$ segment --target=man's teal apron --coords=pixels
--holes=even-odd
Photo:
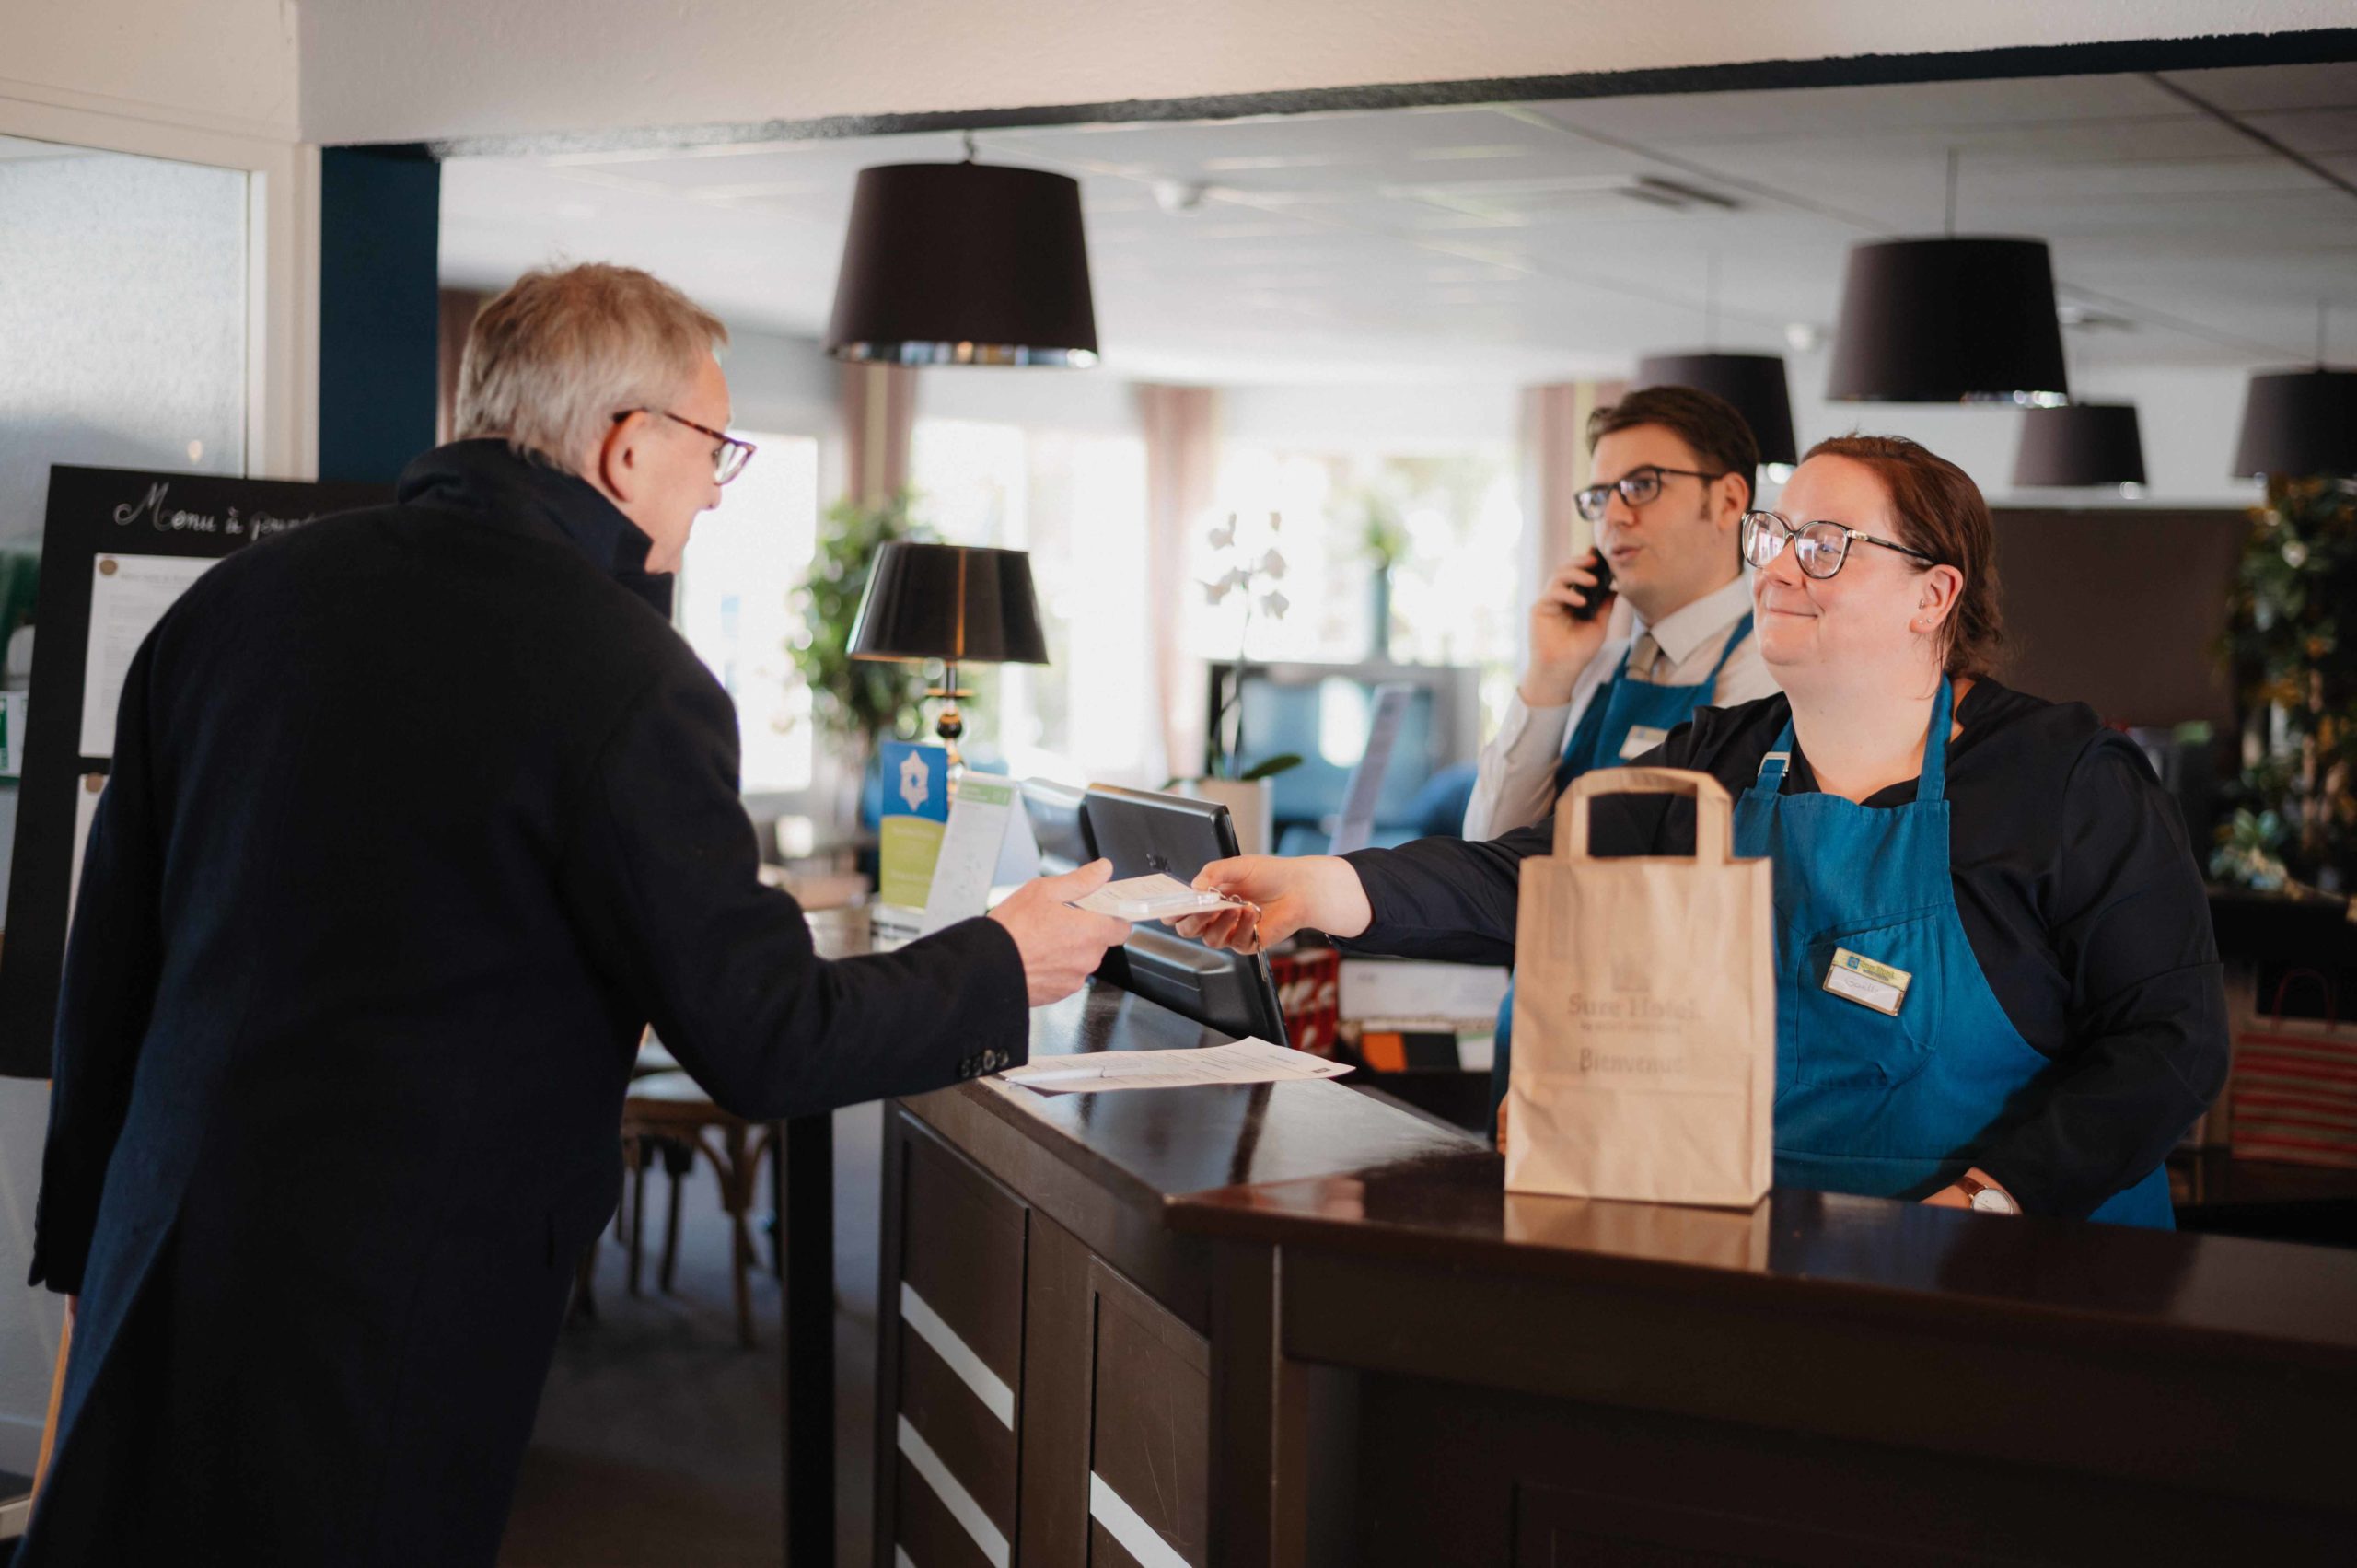
[[[2016,1093],[2054,1064],[2020,1036],[1991,990],[1970,947],[1954,899],[1945,769],[1954,691],[1945,678],[1932,716],[1914,803],[1874,809],[1826,793],[1780,794],[1794,739],[1789,721],[1736,808],[1735,853],[1771,860],[1776,916],[1778,1047],[1774,1174],[1776,1185],[1914,1200],[1946,1187],[1976,1162],[1978,1143]],[[2158,1167],[2098,1206],[2094,1220],[2173,1229],[2166,1171]]]
[[[1696,708],[1711,704],[1719,677],[1736,649],[1753,631],[1753,615],[1747,610],[1728,636],[1718,659],[1701,683],[1687,685],[1656,685],[1632,680],[1628,674],[1636,639],[1623,655],[1611,679],[1593,696],[1565,748],[1556,771],[1555,789],[1558,796],[1576,777],[1596,768],[1615,766],[1657,747],[1673,728],[1690,720]],[[1498,1105],[1505,1095],[1509,1076],[1513,994],[1511,983],[1496,1015],[1488,1124],[1494,1131]]]

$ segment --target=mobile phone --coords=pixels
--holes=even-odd
[[[1572,619],[1578,621],[1591,621],[1598,614],[1613,589],[1613,575],[1610,564],[1599,551],[1595,552],[1595,564],[1592,569],[1597,579],[1596,584],[1584,594],[1585,603],[1568,611]]]

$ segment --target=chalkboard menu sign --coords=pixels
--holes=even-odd
[[[145,633],[194,577],[223,558],[329,513],[389,503],[389,489],[378,485],[277,482],[60,466],[52,470],[34,624],[36,657],[28,698],[14,850],[0,948],[0,1076],[49,1077],[58,988],[84,842],[112,757],[115,709],[124,674]]]

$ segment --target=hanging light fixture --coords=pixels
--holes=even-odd
[[[857,178],[825,348],[836,359],[905,365],[1094,366],[1099,357],[1077,181],[1042,170],[978,164],[970,134],[965,163],[879,166],[862,170]]]
[[[2012,479],[2015,488],[2142,486],[2146,481],[2138,412],[2134,403],[2076,402],[2049,408],[2032,408],[2025,412]]]
[[[2033,407],[2024,412],[2011,482],[2018,488],[2072,488],[2115,487],[2125,493],[2147,482],[2137,409],[2131,402],[2073,401],[2057,407]]]
[[[1771,469],[1787,470],[1797,462],[1797,451],[1783,358],[1772,354],[1705,353],[1652,355],[1640,361],[1630,384],[1632,390],[1665,385],[1683,386],[1713,393],[1734,406],[1744,417],[1759,444],[1762,464]]]
[[[1858,244],[1849,252],[1827,396],[1831,400],[1930,403],[1993,401],[2055,407],[2068,400],[2049,246],[2027,238],[1955,236],[1956,153],[1948,157],[1946,233],[1943,237]]]
[[[1761,463],[1780,483],[1798,461],[1784,363],[1781,356],[1752,354],[1728,354],[1717,352],[1718,258],[1714,250],[1708,258],[1704,310],[1704,346],[1701,352],[1648,355],[1639,361],[1630,383],[1631,391],[1664,385],[1683,386],[1712,393],[1736,408],[1749,427],[1759,448]]]
[[[2357,371],[2327,366],[2327,305],[2318,303],[2316,362],[2313,369],[2254,372],[2248,384],[2233,472],[2237,477],[2305,477],[2357,475]]]

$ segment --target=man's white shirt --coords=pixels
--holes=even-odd
[[[1555,771],[1574,729],[1637,639],[1649,632],[1659,650],[1651,670],[1641,677],[1632,663],[1631,678],[1664,685],[1696,685],[1706,679],[1736,627],[1752,608],[1749,573],[1744,572],[1729,583],[1648,626],[1623,597],[1615,600],[1604,644],[1579,677],[1568,704],[1532,709],[1515,693],[1498,731],[1483,749],[1462,833],[1468,840],[1487,840],[1543,820],[1555,806]],[[1770,696],[1779,690],[1760,658],[1756,633],[1735,649],[1714,683],[1707,704],[1724,707]]]

